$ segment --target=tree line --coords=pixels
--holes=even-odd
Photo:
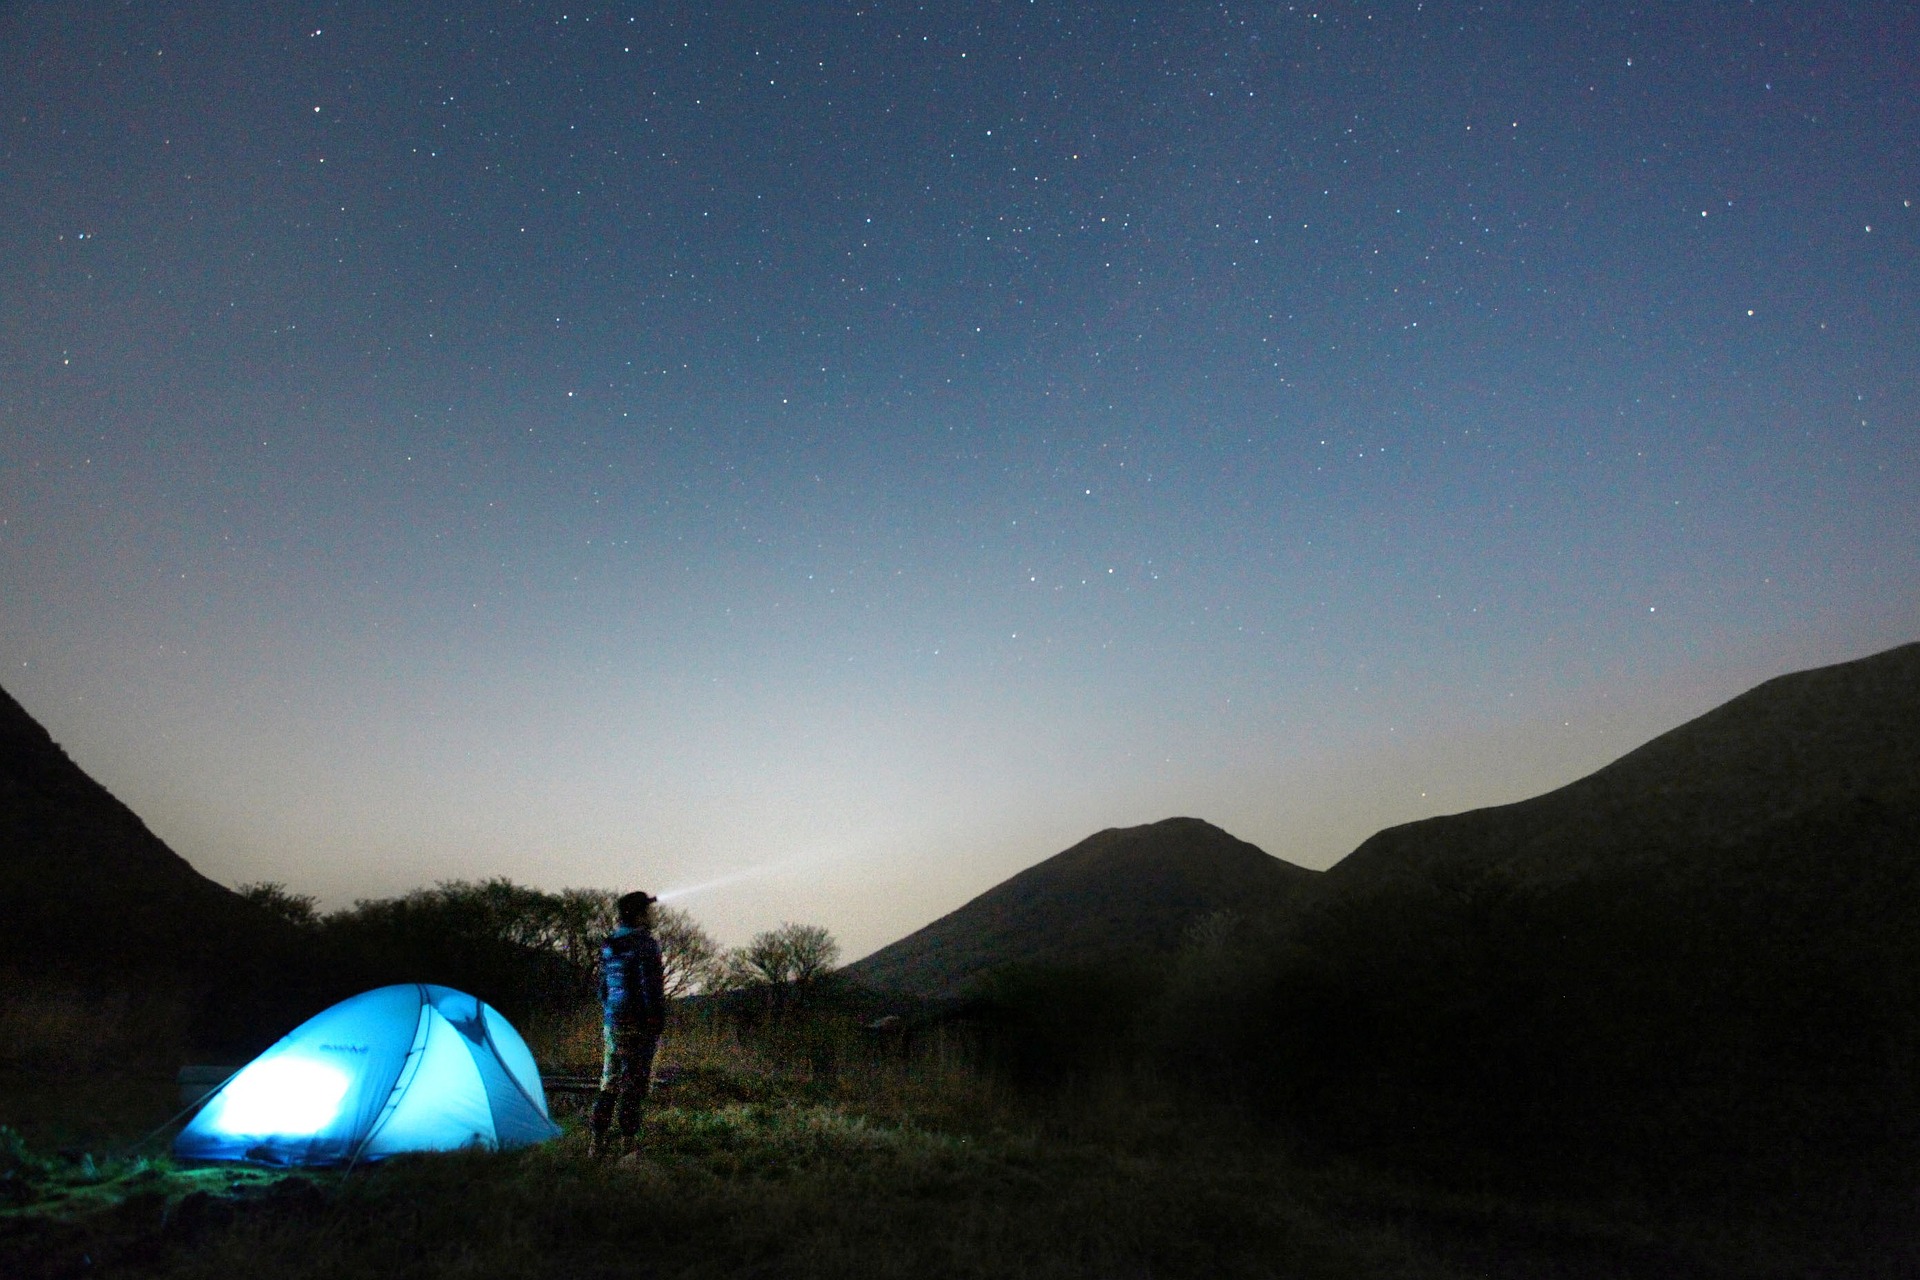
[[[449,880],[393,898],[358,900],[350,907],[323,914],[316,899],[274,881],[243,884],[236,890],[243,899],[309,933],[320,950],[346,952],[382,971],[474,990],[508,1010],[565,1007],[597,998],[599,945],[616,924],[617,891],[578,887],[550,893],[497,877],[479,881]],[[834,971],[841,947],[824,926],[789,922],[757,934],[741,947],[723,947],[685,910],[658,904],[653,911],[653,930],[661,945],[668,998],[761,989],[777,1004],[801,996]]]

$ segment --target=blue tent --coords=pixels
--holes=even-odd
[[[255,1162],[278,1165],[325,1165],[377,1159],[402,1152],[530,1145],[556,1136],[560,1130],[549,1117],[537,1066],[523,1039],[499,1012],[473,996],[435,984],[403,984],[376,989],[342,1001],[305,1022],[237,1073],[211,1097],[173,1143],[174,1155],[187,1159]]]

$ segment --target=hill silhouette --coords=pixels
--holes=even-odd
[[[1906,1188],[1920,1149],[1920,905],[1920,645],[1770,680],[1567,786],[1525,802],[1414,823],[1377,834],[1323,875],[1226,968],[1211,970],[1162,1001],[1183,1020],[1168,1040],[1180,1061],[1204,1062],[1315,1140],[1354,1154],[1404,1161],[1451,1180],[1473,1175],[1513,1186],[1638,1187],[1648,1195],[1739,1196],[1845,1214]]]
[[[848,975],[874,988],[928,997],[955,996],[975,977],[1007,965],[1084,965],[1172,952],[1195,921],[1220,910],[1261,917],[1278,911],[1316,877],[1316,873],[1282,861],[1202,820],[1179,817],[1137,827],[1104,830],[1012,877],[923,928],[848,966]]]
[[[1119,955],[1172,951],[1193,920],[1221,909],[1268,920],[1407,884],[1491,873],[1536,886],[1643,874],[1664,881],[1713,874],[1713,866],[1770,864],[1768,849],[1804,846],[1808,830],[1840,843],[1884,846],[1888,827],[1920,809],[1920,646],[1917,642],[1862,659],[1775,678],[1658,737],[1587,777],[1527,801],[1427,819],[1378,832],[1324,874],[1290,865],[1198,819],[1181,818],[1100,833],[1003,882],[931,924],[849,966],[849,975],[873,987],[924,996],[952,995],[989,969],[1012,964],[1093,964]]]
[[[1339,895],[1408,875],[1431,876],[1445,867],[1466,864],[1498,868],[1529,882],[1552,882],[1672,860],[1712,860],[1717,852],[1749,847],[1771,829],[1789,826],[1818,811],[1859,804],[1903,811],[1920,807],[1920,642],[1861,659],[1777,677],[1658,737],[1585,778],[1526,801],[1406,824],[1377,833],[1327,872],[1321,892]]]
[[[0,688],[0,963],[32,968],[99,969],[136,961],[141,972],[211,971],[232,962],[237,950],[291,942],[291,928],[198,872],[156,836],[131,810],[77,766],[16,700]]]

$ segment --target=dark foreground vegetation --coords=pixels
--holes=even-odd
[[[1154,1107],[1033,1106],[978,1069],[967,1031],[951,1026],[868,1029],[866,1000],[827,988],[774,1005],[763,992],[678,1010],[662,1057],[662,1083],[638,1152],[617,1164],[588,1161],[575,1114],[560,1142],[519,1152],[407,1158],[343,1174],[274,1174],[232,1169],[180,1169],[132,1139],[171,1108],[169,1071],[136,1059],[55,1073],[17,1065],[4,1075],[6,1112],[22,1126],[0,1134],[0,1274],[303,1275],[1092,1275],[1427,1274],[1390,1230],[1335,1225],[1275,1175],[1277,1159],[1269,1149]],[[550,1024],[543,1057],[575,1052],[592,1028]],[[105,1024],[71,1022],[76,1035]]]
[[[1144,1065],[1175,1092],[1224,1100],[1310,1159],[1348,1162],[1415,1184],[1512,1203],[1632,1204],[1650,1220],[1712,1222],[1822,1251],[1832,1273],[1920,1274],[1920,819],[1864,800],[1814,812],[1710,858],[1539,884],[1500,867],[1463,864],[1327,900],[1279,921],[1205,920],[1175,964],[1136,971],[1005,971],[988,984],[981,1008],[991,1053],[1007,1077],[1046,1086]]]
[[[724,953],[683,915],[661,919],[680,1000],[659,1065],[664,1079],[639,1152],[614,1165],[588,1162],[573,1098],[555,1100],[568,1136],[531,1151],[402,1159],[341,1175],[176,1168],[164,1156],[180,1062],[241,1062],[329,1000],[382,982],[425,979],[476,992],[510,1013],[549,1069],[592,1071],[600,1051],[591,956],[612,895],[459,882],[326,915],[275,885],[249,888],[249,906],[287,925],[311,982],[224,1006],[239,976],[151,969],[139,988],[79,964],[8,971],[0,993],[0,1275],[871,1275],[1909,1277],[1920,1263],[1920,824],[1912,809],[1860,799],[1823,806],[1698,857],[1542,880],[1512,866],[1458,861],[1252,918],[1219,911],[1191,922],[1180,947],[1127,962],[1002,966],[957,1000],[921,1001],[867,989],[831,971],[833,943],[821,930],[789,925]]]
[[[1188,1091],[1230,1097],[1317,1146],[1479,1186],[1595,1193],[1625,1187],[1652,1196],[1824,1199],[1913,1194],[1920,1154],[1920,818],[1863,801],[1813,813],[1746,846],[1715,851],[1713,858],[1538,885],[1500,867],[1460,865],[1329,900],[1275,922],[1220,916],[1201,922],[1174,963],[1140,968],[1006,970],[987,984],[980,1014],[995,1025],[1002,1064],[1015,1078],[1045,1081],[1141,1060]]]
[[[1749,1010],[1772,1007],[1752,985],[1781,983],[1820,958],[1784,950],[1778,971],[1722,973],[1737,936],[1659,928],[1659,903],[1560,902],[1483,875],[1377,906],[1366,920],[1332,912],[1296,934],[1219,916],[1198,925],[1176,962],[1137,971],[1007,970],[969,1001],[913,1010],[827,977],[682,1002],[674,1013],[640,1150],[620,1161],[590,1162],[573,1101],[555,1099],[567,1135],[537,1149],[402,1158],[342,1174],[175,1168],[150,1133],[175,1110],[171,1057],[151,1051],[138,1030],[166,1024],[165,1006],[14,984],[4,1004],[15,1052],[0,1081],[0,1275],[15,1276],[1287,1276],[1898,1276],[1914,1274],[1913,1189],[1892,1163],[1904,1134],[1881,1093],[1865,1099],[1848,1063],[1891,1044],[1854,1038],[1846,1055],[1785,1054],[1807,1009],[1700,1027],[1676,961],[1724,974],[1717,996]],[[1554,996],[1583,939],[1631,905],[1645,943],[1537,1045],[1507,1028],[1565,1004]],[[533,1010],[531,1038],[544,1063],[584,1067],[597,1047],[593,1008]],[[1800,1074],[1717,1093],[1747,1077],[1705,1061],[1737,1033],[1755,1058],[1800,1063]],[[1877,884],[1837,906],[1809,891],[1810,910],[1892,911],[1899,885]],[[1534,1079],[1596,1054],[1555,1093]],[[1758,1126],[1794,1145],[1784,1154],[1757,1150]],[[1835,973],[1814,970],[1799,990],[1835,991]],[[1832,1158],[1836,1144],[1860,1143],[1857,1168]],[[1703,938],[1692,957],[1672,953],[1678,937]],[[1871,1100],[1878,1132],[1852,1112]],[[1603,1093],[1589,1080],[1630,1071]]]
[[[559,1142],[522,1151],[403,1158],[343,1175],[177,1168],[122,1139],[166,1105],[164,1076],[122,1075],[40,1090],[25,1135],[0,1135],[0,1273],[13,1277],[73,1275],[924,1276],[1744,1276],[1872,1273],[1857,1242],[1811,1241],[1752,1224],[1693,1217],[1666,1205],[1502,1196],[1414,1181],[1349,1161],[1301,1158],[1258,1116],[1136,1076],[1107,1075],[1034,1092],[977,1069],[965,1031],[926,1029],[913,1044],[870,1036],[818,1009],[805,1021],[764,1019],[743,1036],[727,1017],[683,1017],[670,1038],[664,1083],[637,1154],[609,1164],[588,1161],[576,1116]],[[7,1076],[9,1111],[25,1100],[18,1071]],[[119,1097],[110,1119],[88,1104]]]

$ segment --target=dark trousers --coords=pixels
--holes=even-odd
[[[617,1113],[620,1132],[630,1138],[638,1132],[642,1108],[649,1091],[652,1065],[659,1039],[658,1031],[643,1027],[632,1028],[609,1026],[604,1029],[603,1067],[599,1091],[593,1106],[591,1121],[594,1135],[605,1135]]]

